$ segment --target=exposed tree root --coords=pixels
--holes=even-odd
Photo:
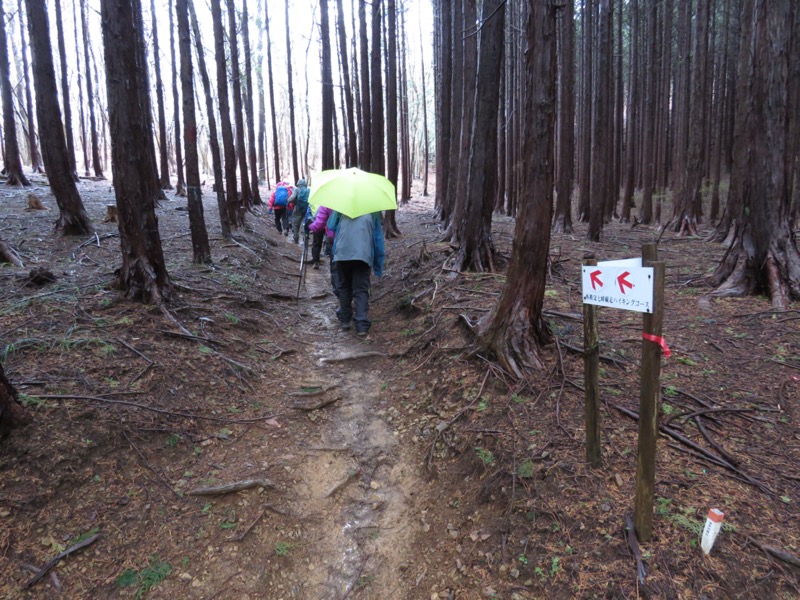
[[[32,422],[32,417],[19,402],[19,396],[17,391],[6,377],[2,364],[0,362],[0,436],[4,435],[12,429],[26,425]]]

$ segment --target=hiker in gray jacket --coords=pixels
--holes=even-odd
[[[371,323],[368,317],[370,281],[370,271],[374,270],[376,276],[381,277],[383,273],[384,253],[384,241],[380,213],[367,214],[352,218],[338,212],[333,212],[327,222],[327,228],[335,233],[333,248],[333,258],[339,277],[339,300],[340,306],[337,315],[343,331],[350,330],[354,321],[357,334],[362,337],[367,336]]]

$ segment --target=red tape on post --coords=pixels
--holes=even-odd
[[[664,357],[667,358],[671,356],[671,352],[664,338],[660,336],[657,336],[643,332],[642,337],[646,340],[653,342],[657,344],[662,348]]]

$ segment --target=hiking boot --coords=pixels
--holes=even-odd
[[[349,322],[345,323],[340,323],[340,331],[349,331],[352,327],[352,322]]]
[[[313,264],[313,268],[314,270],[318,270],[319,268],[319,263],[317,262]]]
[[[368,330],[364,330],[360,331],[357,331],[356,333],[358,337],[362,338],[366,338],[368,335]]]

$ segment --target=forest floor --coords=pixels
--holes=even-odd
[[[584,459],[581,258],[590,249],[600,260],[633,257],[660,233],[649,226],[607,225],[602,244],[587,243],[584,228],[553,238],[545,310],[557,342],[544,349],[548,369],[525,381],[514,381],[487,356],[472,354],[472,338],[460,315],[476,320],[491,310],[505,281],[502,273],[453,273],[446,268],[452,247],[441,241],[430,198],[418,196],[397,212],[402,237],[388,241],[385,277],[373,281],[369,338],[338,330],[326,264],[299,281],[301,246],[278,234],[260,208],[230,243],[221,239],[210,188],[204,194],[214,265],[193,265],[185,200],[171,197],[157,209],[164,252],[176,294],[168,309],[193,336],[185,336],[155,307],[128,302],[109,286],[120,259],[116,224],[101,222],[114,196],[108,181],[81,181],[81,194],[99,235],[80,240],[52,235],[55,202],[39,176],[33,190],[2,189],[0,235],[19,252],[25,267],[0,267],[0,350],[5,369],[35,421],[0,441],[0,598],[228,598],[305,599],[762,598],[800,598],[800,568],[782,560],[800,555],[800,307],[776,313],[765,298],[715,299],[704,282],[724,253],[724,246],[696,237],[661,236],[659,251],[668,268],[664,333],[673,355],[662,363],[660,424],[696,445],[663,435],[659,441],[653,538],[640,547],[644,570],[639,578],[624,528],[634,503],[637,423],[618,408],[638,411],[641,314],[600,308],[603,465],[591,470]],[[709,558],[702,557],[697,538],[711,506],[725,511],[725,526]],[[500,254],[509,257],[514,221],[496,216],[493,237]],[[27,285],[27,272],[37,266],[52,270],[58,280],[38,288]],[[96,535],[93,541],[67,555],[35,583],[29,583],[48,560]],[[50,210],[26,211],[29,191]],[[241,491],[197,495],[236,482]]]

